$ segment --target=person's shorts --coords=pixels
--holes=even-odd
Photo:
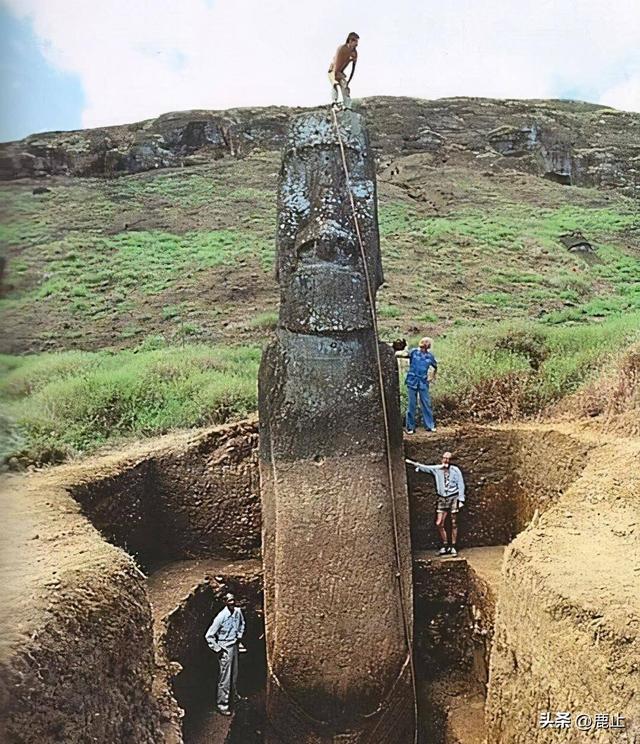
[[[458,498],[457,494],[452,496],[448,497],[437,496],[437,506],[436,508],[438,512],[450,512],[453,514],[458,513],[459,509],[458,502]]]

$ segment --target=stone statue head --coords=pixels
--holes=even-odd
[[[335,125],[331,112],[318,112],[301,116],[292,122],[283,158],[279,188],[276,274],[281,288],[280,326],[295,332],[317,334],[348,331],[372,326],[365,272]],[[349,175],[349,182],[364,248],[373,298],[383,280],[379,244],[376,197],[375,165],[361,117],[349,110],[338,114],[340,133],[344,144]]]

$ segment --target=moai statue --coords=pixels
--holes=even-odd
[[[413,615],[408,505],[396,365],[393,351],[375,337],[366,279],[332,113],[311,113],[293,121],[285,147],[279,185],[277,245],[277,277],[280,287],[280,314],[274,339],[264,352],[259,377],[260,453],[268,674],[267,709],[270,744],[413,744],[415,735],[413,670],[410,655]],[[374,160],[361,116],[347,111],[338,114],[373,297],[383,280],[378,235]],[[379,344],[384,392],[390,429],[386,434],[375,345]]]
[[[334,122],[330,113],[306,114],[292,122],[283,158],[278,197],[277,279],[280,285],[280,315],[275,337],[263,354],[259,378],[260,449],[268,677],[267,709],[270,744],[413,744],[415,733],[415,700],[410,653],[413,618],[409,516],[396,365],[393,351],[375,337],[366,278]],[[383,280],[377,221],[375,165],[361,116],[346,111],[338,115],[373,298]],[[386,433],[375,344],[379,346],[389,429]]]

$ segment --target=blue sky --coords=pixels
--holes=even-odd
[[[296,0],[115,0],[0,0],[2,112],[0,116],[0,140],[17,138],[38,131],[129,123],[175,110],[274,105],[316,105],[329,99],[326,69],[336,46],[352,29],[360,33],[360,59],[352,87],[353,96],[402,95],[430,98],[465,95],[504,98],[575,98],[640,112],[640,0],[393,0]]]
[[[83,110],[85,103],[80,76],[60,71],[46,61],[41,51],[41,47],[29,20],[19,20],[0,5],[0,85],[2,92],[2,104],[0,108],[0,141],[7,141],[23,137],[29,133],[61,129],[81,128]]]

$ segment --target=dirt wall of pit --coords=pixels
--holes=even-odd
[[[213,556],[235,558],[259,556],[261,519],[257,457],[257,421],[249,420],[196,434],[162,438],[131,456],[113,457],[108,467],[101,466],[98,474],[85,467],[86,477],[75,477],[69,488],[84,513],[108,541],[123,548],[146,567],[170,561]]]
[[[242,674],[239,682],[241,695],[250,694],[263,687],[266,675],[265,667],[263,606],[262,599],[262,568],[260,560],[227,561],[216,559],[172,562],[149,576],[147,588],[153,611],[156,642],[156,663],[162,672],[156,676],[156,694],[170,704],[173,700],[182,713],[180,727],[185,741],[198,741],[204,718],[211,715],[215,700],[218,664],[215,656],[207,646],[204,636],[214,617],[224,605],[224,595],[229,591],[235,594],[245,616],[246,626],[243,642],[248,651],[242,658]]]
[[[504,551],[502,546],[470,549],[455,559],[440,559],[427,552],[415,553],[413,566],[414,584],[415,645],[416,659],[424,678],[431,679],[451,670],[467,672],[480,686],[486,687],[488,675],[496,602]]]
[[[630,743],[640,741],[640,595],[638,591],[640,559],[640,443],[636,440],[599,441],[594,438],[585,469],[559,500],[512,543],[505,558],[503,582],[498,601],[487,705],[487,720],[491,744],[536,744],[555,740],[561,732],[563,742]],[[570,713],[570,725],[564,729],[542,727],[539,721],[544,714],[554,720],[558,711]],[[625,728],[615,729],[596,724],[596,716],[624,716]]]
[[[131,551],[145,567],[185,558],[256,556],[259,552],[260,505],[258,492],[256,423],[248,421],[194,435],[171,436],[135,449],[11,481],[20,488],[4,488],[7,539],[2,546],[2,625],[0,701],[4,739],[10,742],[101,741],[165,742],[169,723],[179,740],[175,707],[163,710],[163,697],[151,686],[154,675],[152,616],[142,574],[121,548]],[[536,724],[540,710],[592,706],[586,713],[626,714],[630,726],[637,726],[640,612],[637,593],[640,445],[625,441],[603,443],[561,428],[527,427],[466,428],[416,436],[405,444],[408,458],[435,463],[446,448],[454,452],[468,483],[468,506],[462,527],[462,546],[504,544],[525,525],[530,524],[509,549],[498,607],[487,711],[491,744],[547,742]],[[463,668],[483,684],[493,600],[464,568],[437,564],[433,570],[416,565],[416,643],[422,669]],[[191,631],[193,606],[203,623],[212,594],[204,587],[205,599],[179,611],[165,628],[175,653],[167,658],[171,693],[186,701],[202,676],[192,661]],[[414,550],[433,547],[433,482],[409,470]],[[593,742],[633,741],[593,732]],[[168,662],[183,658],[185,672]],[[458,634],[467,634],[461,647]]]
[[[131,553],[144,568],[170,561],[205,557],[260,557],[261,517],[257,455],[258,439],[257,420],[248,420],[189,436],[164,438],[132,456],[116,458],[98,474],[87,468],[87,479],[77,479],[69,489],[89,519],[109,541]],[[543,511],[554,503],[585,465],[588,447],[561,433],[464,427],[426,436],[418,435],[404,443],[408,458],[428,463],[439,463],[443,451],[450,449],[464,472],[468,490],[467,508],[461,516],[460,544],[466,546],[506,544],[528,524],[536,509]],[[413,550],[436,548],[438,539],[434,528],[435,490],[432,477],[409,469],[408,476]]]
[[[3,489],[4,512],[16,514],[7,528],[0,564],[3,582],[0,702],[2,717],[0,739],[11,742],[100,741],[176,744],[182,741],[181,706],[192,699],[205,675],[211,685],[216,665],[204,643],[203,628],[212,620],[217,594],[205,583],[173,613],[162,640],[172,649],[169,657],[154,657],[154,627],[148,582],[143,572],[176,560],[210,555],[244,557],[259,554],[260,536],[256,423],[244,422],[195,434],[174,435],[117,452],[12,480],[20,490]]]
[[[1,495],[4,524],[1,551],[1,588],[0,700],[1,740],[14,744],[40,744],[51,742],[135,742],[139,744],[156,744],[161,741],[159,714],[151,688],[154,666],[151,613],[142,577],[132,560],[122,551],[106,543],[82,515],[56,476],[6,480]]]

